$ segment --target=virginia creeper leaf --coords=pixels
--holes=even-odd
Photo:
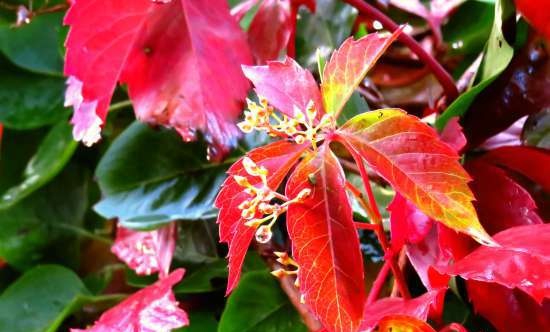
[[[306,303],[328,331],[356,331],[361,321],[363,308],[366,298],[365,294],[363,264],[358,238],[353,222],[352,211],[345,189],[345,178],[343,170],[335,156],[326,146],[322,146],[317,154],[311,153],[299,164],[288,180],[286,187],[286,195],[291,198],[296,196],[307,187],[312,193],[301,202],[290,205],[287,212],[287,226],[289,235],[292,241],[292,249],[293,257],[300,266],[299,274],[300,288]]]
[[[218,151],[233,144],[237,131],[233,121],[241,111],[240,102],[245,96],[249,85],[242,75],[239,65],[250,63],[251,59],[244,35],[230,14],[226,0],[202,1],[177,0],[171,1],[129,0],[78,0],[73,2],[65,18],[65,24],[72,26],[66,43],[68,49],[65,64],[65,74],[70,77],[66,103],[75,107],[73,122],[75,126],[74,136],[88,144],[92,144],[99,139],[100,125],[104,122],[109,104],[117,82],[126,83],[138,118],[143,121],[175,128],[185,140],[195,139],[195,129],[204,131],[209,142],[214,144]]]
[[[363,321],[360,329],[361,331],[366,330],[373,329],[384,317],[392,315],[404,315],[416,318],[424,321],[427,319],[430,308],[436,301],[439,296],[445,293],[445,289],[440,289],[438,290],[430,291],[417,298],[406,300],[402,298],[385,298],[377,301],[369,305],[365,306],[363,317]]]
[[[174,271],[166,277],[161,279],[157,282],[135,293],[114,307],[104,313],[95,324],[94,326],[85,330],[75,329],[71,329],[71,332],[81,332],[85,331],[92,332],[137,332],[170,331],[179,327],[186,326],[189,322],[186,312],[179,308],[178,304],[172,291],[172,287],[181,280],[184,274],[184,269],[179,269]]]
[[[505,171],[493,165],[482,160],[472,160],[467,163],[465,167],[474,180],[470,185],[476,197],[474,204],[480,220],[487,231],[491,234],[497,233],[501,230],[512,227],[530,224],[542,224],[543,222],[537,212],[537,207],[529,192],[507,175]]]
[[[465,279],[471,279],[486,282],[494,282],[510,288],[516,287],[524,291],[531,296],[540,304],[544,298],[550,297],[550,271],[548,267],[550,263],[550,253],[548,241],[550,237],[550,224],[536,224],[509,228],[495,235],[494,239],[502,246],[498,247],[482,246],[447,269],[441,269],[442,272],[460,276]]]
[[[389,182],[404,197],[416,205],[421,211],[438,221],[456,230],[470,235],[480,242],[486,244],[494,243],[478,221],[472,202],[474,197],[467,184],[470,178],[458,161],[458,155],[452,148],[440,140],[434,130],[414,116],[407,115],[404,111],[396,109],[387,109],[360,114],[349,121],[337,132],[342,142],[366,160],[369,165]]]
[[[298,107],[300,110],[305,111],[310,100],[314,102],[315,107],[320,111],[322,108],[322,101],[320,92],[316,82],[312,75],[309,71],[302,68],[292,58],[286,57],[284,61],[270,61],[264,66],[243,66],[243,71],[246,77],[254,84],[256,93],[268,100],[270,104],[281,112],[289,116],[294,117],[294,106]]]
[[[249,245],[257,229],[245,225],[245,219],[241,216],[242,210],[238,208],[239,204],[252,196],[244,192],[244,188],[237,183],[234,178],[235,175],[246,177],[251,185],[256,185],[260,181],[258,177],[252,177],[246,171],[240,158],[228,171],[229,176],[224,182],[215,202],[215,206],[220,209],[218,218],[220,241],[229,244],[228,258],[229,262],[229,272],[227,294],[236,286],[239,279],[243,260]],[[268,171],[267,182],[271,189],[276,190],[292,167],[298,160],[308,145],[299,145],[286,141],[278,141],[250,151],[246,156],[261,167],[265,167]]]
[[[548,8],[550,5],[550,1],[546,0],[540,0],[536,1],[530,0],[516,0],[515,2],[518,9],[522,14],[533,26],[549,40],[550,40],[550,27],[547,22],[550,22],[550,12],[547,10],[540,10],[543,8]]]
[[[510,289],[495,283],[489,283],[472,280],[466,282],[469,297],[476,311],[490,321],[495,328],[500,332],[535,331],[545,331],[550,330],[550,299],[544,300],[542,304],[538,304],[529,295],[518,289]]]
[[[421,212],[411,203],[406,200],[402,195],[398,194],[397,193],[387,209],[390,211],[391,243],[393,248],[397,252],[401,249],[403,245],[410,243],[414,244],[419,242],[425,237],[432,227],[433,220]]]
[[[348,38],[339,49],[332,54],[330,61],[326,64],[323,74],[323,80],[321,87],[325,111],[337,118],[345,104],[368,71],[396,38],[401,32],[401,28],[390,36],[383,36],[376,33],[370,34],[358,40],[352,38]]]
[[[119,225],[118,224],[116,238],[111,250],[119,259],[123,261],[139,275],[149,275],[158,271],[160,277],[167,276],[175,249],[176,233],[176,224],[173,222],[163,227],[152,231],[134,231]]]
[[[420,332],[436,332],[432,327],[423,321],[413,317],[402,315],[390,315],[392,316],[387,316],[380,321],[378,329],[379,332],[407,332],[411,331]]]

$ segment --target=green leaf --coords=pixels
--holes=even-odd
[[[436,126],[438,130],[442,130],[451,118],[457,116],[461,116],[466,112],[477,96],[497,78],[504,70],[512,59],[514,51],[505,39],[503,33],[502,28],[503,22],[514,14],[514,8],[511,0],[498,0],[495,5],[495,12],[493,26],[489,39],[485,48],[485,54],[480,67],[477,73],[474,86],[469,90],[454,101],[440,117],[436,121]]]
[[[313,72],[318,70],[317,49],[321,57],[328,59],[333,50],[335,49],[350,35],[353,24],[357,15],[357,11],[351,6],[339,1],[325,0],[318,0],[316,3],[316,13],[311,13],[303,7],[300,11],[300,18],[297,23],[296,38],[297,61],[309,69]]]
[[[63,108],[63,95],[65,87],[63,79],[26,73],[20,70],[7,69],[2,63],[0,86],[0,121],[6,128],[19,129],[31,129],[46,125],[57,123],[62,120],[66,120],[70,111],[68,108]]]
[[[0,51],[13,63],[18,66],[31,72],[55,75],[61,75],[63,64],[63,60],[58,48],[60,41],[60,32],[62,24],[63,13],[50,13],[37,16],[33,18],[30,24],[26,24],[20,27],[15,27],[10,23],[4,23],[0,25]]]
[[[174,292],[180,294],[191,294],[211,292],[225,288],[225,282],[216,282],[216,280],[222,280],[227,279],[227,262],[222,259],[209,264],[205,264],[198,268],[188,273],[182,281],[174,288]]]
[[[50,183],[10,208],[0,211],[0,256],[12,266],[21,270],[29,268],[40,260],[58,261],[68,264],[76,265],[79,253],[78,238],[70,231],[81,225],[87,206],[87,182],[86,169],[70,165]]]
[[[61,171],[73,154],[78,144],[72,139],[72,126],[67,122],[63,121],[54,126],[50,131],[39,146],[36,153],[29,162],[24,170],[22,182],[6,191],[0,199],[0,210],[6,209],[14,205],[47,183]]]
[[[173,331],[176,332],[201,332],[216,331],[218,327],[218,323],[214,313],[210,311],[202,311],[192,310],[189,314],[189,319],[191,324],[185,327]]]
[[[276,279],[267,272],[251,272],[245,274],[240,281],[238,286],[233,292],[229,298],[219,324],[218,332],[244,332],[251,331],[274,332],[283,331],[288,332],[307,331],[307,328],[303,324],[300,317],[282,290]]]
[[[533,146],[539,147],[545,149],[550,150],[550,109],[546,108],[538,113],[531,115],[527,120],[524,127],[522,135],[524,143],[528,145]]]
[[[96,175],[104,197],[95,207],[95,210],[105,218],[118,218],[123,226],[136,229],[145,229],[157,227],[169,221],[178,219],[195,220],[213,215],[213,201],[224,178],[226,165],[209,163],[206,158],[206,147],[200,143],[184,143],[175,132],[163,129],[155,130],[136,122],[127,129],[117,138],[101,160],[96,171]]]
[[[365,112],[370,111],[368,104],[365,100],[358,92],[354,92],[344,106],[337,120],[338,125],[342,125],[355,116],[361,113]]]
[[[178,223],[178,239],[174,254],[174,260],[185,266],[189,264],[211,263],[219,259],[217,251],[217,244],[219,240],[217,236],[217,226],[214,220],[199,220],[195,221],[187,221]]]
[[[81,305],[80,296],[89,294],[82,282],[74,272],[61,266],[51,265],[41,265],[30,270],[4,291],[0,298],[0,331],[21,332],[52,332],[56,331],[65,318]]]

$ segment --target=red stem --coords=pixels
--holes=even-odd
[[[291,3],[290,24],[291,25],[290,34],[287,46],[287,55],[292,58],[295,58],[296,54],[296,29],[297,25],[298,7],[300,6],[293,3]]]
[[[417,41],[409,35],[405,33],[401,33],[398,38],[402,42],[410,48],[412,52],[416,54],[420,60],[428,66],[443,88],[447,97],[447,102],[449,103],[458,97],[458,91],[453,79],[441,65],[438,61],[433,58],[429,53],[427,53]],[[396,31],[400,26],[379,10],[371,5],[361,0],[344,0],[342,1],[354,7],[362,14],[377,20],[387,29],[392,32]]]
[[[373,302],[377,300],[381,292],[391,268],[389,261],[385,261],[383,266],[382,267],[373,283],[371,290],[370,290],[368,295],[366,304],[368,305],[373,303]]]
[[[369,230],[374,231],[377,229],[377,225],[375,224],[371,224],[363,222],[354,222],[354,224],[357,230],[358,229]]]
[[[396,283],[403,298],[411,298],[405,279],[401,270],[399,267],[397,259],[398,258],[392,250],[386,237],[383,227],[381,215],[373,195],[368,176],[368,174],[365,168],[362,158],[348,142],[340,136],[336,134],[336,140],[343,144],[350,153],[358,166],[364,186],[369,198],[371,210],[373,211],[374,223],[377,227],[374,230],[380,244],[385,254],[386,261],[390,264]]]

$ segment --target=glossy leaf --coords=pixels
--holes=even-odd
[[[67,264],[75,267],[79,258],[79,242],[73,231],[81,227],[86,209],[88,205],[88,183],[85,169],[78,169],[73,165],[69,165],[66,169],[47,185],[10,208],[0,211],[0,256],[12,266],[20,270],[28,269],[41,260],[46,258]]]
[[[134,123],[123,132],[110,147],[101,160],[96,170],[96,175],[104,198],[95,206],[95,210],[106,218],[118,218],[124,227],[139,229],[150,229],[177,219],[195,220],[212,214],[212,205],[219,186],[224,178],[224,166],[210,164],[206,157],[206,147],[199,143],[185,144],[174,133],[167,130],[154,130],[142,124]],[[148,153],[144,154],[145,149]]]
[[[518,9],[525,18],[542,34],[550,41],[550,26],[547,24],[550,20],[550,13],[546,10],[541,10],[541,8],[546,8],[550,5],[550,1],[546,0],[528,1],[530,0],[517,0],[516,5]]]
[[[163,2],[144,0],[109,1],[81,0],[73,3],[64,20],[71,28],[66,44],[68,49],[65,65],[65,74],[71,78],[66,104],[75,106],[73,121],[75,125],[75,136],[90,145],[99,138],[99,126],[104,122],[112,94],[118,81],[127,84],[137,117],[143,121],[175,128],[186,141],[194,139],[196,130],[204,131],[209,142],[215,144],[217,159],[227,147],[235,143],[236,127],[233,122],[241,111],[241,102],[249,87],[238,66],[252,62],[244,35],[230,15],[226,0],[203,2],[184,0]]]
[[[545,167],[539,167],[542,165],[546,165],[550,164],[550,154],[547,150],[528,147],[514,146],[516,147],[503,147],[490,151],[484,155],[484,159],[487,161],[519,173],[523,175],[544,188],[546,191],[550,192],[550,177]]]
[[[123,261],[139,275],[149,275],[158,271],[160,277],[167,276],[175,249],[176,235],[176,224],[173,222],[163,227],[152,231],[134,231],[127,229],[122,226],[117,226],[117,231],[116,238],[111,250],[119,259]]]
[[[64,121],[59,123],[51,129],[39,146],[36,153],[29,162],[24,170],[22,182],[4,192],[0,199],[0,210],[6,209],[13,206],[47,183],[60,172],[72,156],[77,146],[72,139],[70,125]]]
[[[322,99],[316,82],[312,75],[309,71],[302,68],[292,58],[286,57],[284,61],[272,61],[264,66],[243,66],[243,71],[245,75],[254,85],[257,94],[267,99],[271,105],[281,112],[289,116],[294,117],[294,106],[301,110],[305,111],[310,100],[314,102],[315,107],[320,111],[322,108]]]
[[[501,74],[511,61],[514,52],[512,48],[505,39],[502,30],[502,26],[504,21],[513,15],[513,5],[510,0],[497,0],[495,3],[495,10],[493,27],[487,43],[484,57],[479,70],[476,75],[475,84],[469,90],[454,101],[436,121],[436,126],[439,130],[443,129],[448,121],[453,117],[463,115],[468,109],[478,95],[486,88]]]
[[[458,231],[468,234],[481,243],[489,244],[493,243],[478,221],[472,202],[474,197],[467,184],[470,178],[458,161],[458,155],[453,149],[439,139],[435,131],[417,118],[397,109],[385,109],[362,114],[348,121],[338,132],[341,141],[367,161],[368,165],[389,182],[397,192],[417,206],[421,211],[438,221]]]
[[[279,284],[275,278],[265,271],[258,271],[244,274],[238,286],[228,299],[226,307],[222,314],[217,332],[250,332],[254,331],[271,332],[286,331],[291,332],[308,331],[301,321],[300,317],[288,299],[287,295],[282,291]]]
[[[76,309],[81,305],[80,296],[90,295],[84,285],[75,273],[64,267],[56,265],[39,265],[28,271],[3,292],[0,296],[0,330],[15,332],[56,332],[63,321]]]
[[[312,193],[301,202],[290,205],[287,212],[287,226],[292,245],[292,255],[300,267],[299,273],[300,289],[308,306],[328,331],[356,331],[360,323],[362,315],[361,311],[366,300],[364,284],[364,276],[362,258],[357,234],[354,226],[351,207],[345,189],[345,176],[336,156],[324,145],[317,154],[310,153],[297,167],[288,180],[286,187],[286,196],[295,198],[303,189],[310,189]]]
[[[71,332],[80,332],[84,331],[93,332],[115,332],[126,331],[138,332],[169,331],[189,324],[188,316],[179,306],[172,291],[172,287],[181,280],[184,274],[184,269],[178,269],[166,277],[151,285],[135,293],[114,307],[102,314],[98,321],[92,327],[85,330],[75,329],[71,329]]]
[[[467,284],[468,296],[473,305],[476,312],[486,318],[500,332],[535,331],[546,331],[550,329],[550,300],[546,299],[540,304],[533,300],[530,296],[518,289],[510,289],[495,283],[487,283],[468,279]]]
[[[0,120],[7,128],[16,129],[30,129],[60,122],[66,120],[68,116],[67,110],[63,109],[63,94],[64,84],[62,78],[49,77],[29,74],[11,69],[6,69],[2,63],[0,86]]]
[[[402,195],[396,193],[396,195],[388,207],[390,214],[391,243],[396,253],[407,243],[414,244],[423,240],[432,227],[433,220],[421,212],[411,203],[405,199]]]
[[[407,316],[399,315],[390,315],[392,316],[387,316],[380,321],[378,328],[379,332],[436,332],[432,327],[423,321],[416,318]]]
[[[227,295],[235,288],[239,279],[242,263],[247,250],[257,229],[245,225],[245,219],[241,217],[242,212],[237,206],[250,197],[250,194],[246,193],[241,186],[237,184],[233,176],[237,175],[246,177],[251,185],[257,185],[260,178],[250,176],[244,168],[240,158],[228,171],[229,176],[224,182],[215,202],[215,206],[220,209],[218,217],[220,241],[228,243],[229,247],[228,257],[229,261],[229,277],[227,289]],[[251,151],[245,155],[260,167],[264,167],[268,170],[267,183],[271,189],[276,190],[282,182],[287,174],[301,156],[308,145],[299,145],[286,141],[278,141]]]
[[[324,69],[321,87],[325,112],[332,114],[337,118],[343,107],[369,70],[401,32],[400,29],[390,36],[383,36],[376,33],[370,34],[358,40],[351,38],[347,39],[338,50],[334,52]]]
[[[4,23],[0,24],[0,51],[13,63],[23,69],[33,72],[47,74],[60,75],[62,70],[63,59],[58,47],[60,45],[62,13],[45,13],[45,14],[34,17],[29,24],[25,24],[19,27],[12,27],[10,23]]]
[[[385,317],[393,315],[403,315],[413,317],[426,322],[430,308],[436,301],[438,297],[445,293],[445,289],[439,289],[441,290],[430,291],[419,297],[413,299],[407,300],[400,298],[387,298],[379,300],[365,307],[362,324],[360,330],[362,331],[372,329]]]
[[[447,269],[441,271],[454,275],[459,275],[464,279],[498,283],[509,288],[517,287],[531,296],[540,304],[544,298],[550,297],[550,271],[547,267],[550,263],[548,238],[550,238],[550,224],[538,224],[510,228],[495,235],[494,239],[502,246],[498,247],[480,247]]]
[[[490,234],[494,234],[501,230],[511,227],[532,224],[542,224],[543,222],[537,211],[537,207],[529,192],[507,175],[505,171],[493,165],[482,160],[474,160],[467,163],[466,168],[474,180],[470,185],[475,194],[476,200],[474,203],[480,219],[485,228]]]

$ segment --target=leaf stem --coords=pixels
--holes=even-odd
[[[287,45],[287,55],[292,58],[296,58],[296,33],[297,23],[298,9],[299,5],[298,5],[293,2],[291,2],[290,23],[290,28],[291,26],[289,39]]]
[[[371,290],[369,292],[366,303],[367,305],[371,304],[377,300],[381,292],[391,268],[389,261],[385,261],[383,266],[382,267],[373,283]]]
[[[108,110],[110,112],[116,111],[132,106],[132,102],[129,100],[125,100],[123,101],[111,104]]]
[[[458,90],[452,78],[437,60],[424,50],[420,44],[416,40],[406,33],[401,33],[398,38],[402,42],[409,47],[412,52],[416,54],[421,61],[428,66],[443,88],[447,97],[447,103],[449,103],[458,97]],[[399,27],[399,25],[379,10],[363,0],[344,0],[342,1],[354,7],[362,14],[377,20],[387,29],[391,32],[396,31]]]
[[[385,259],[389,264],[393,273],[397,286],[402,296],[407,299],[411,297],[404,277],[402,271],[399,267],[397,259],[398,258],[393,251],[385,234],[381,215],[373,195],[368,176],[362,157],[358,153],[345,139],[337,135],[337,140],[345,146],[352,156],[358,167],[364,186],[369,198],[369,202],[364,201],[363,204],[367,204],[373,212],[373,221],[376,226],[374,230],[380,244],[385,254]]]

